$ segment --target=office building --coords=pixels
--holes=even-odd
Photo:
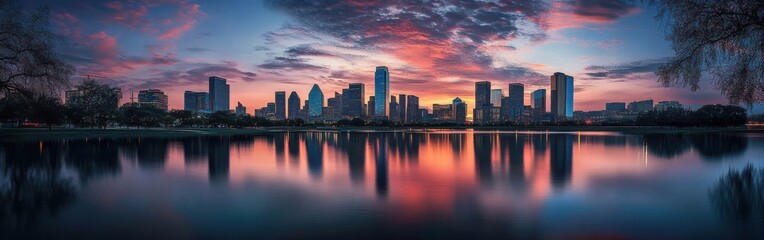
[[[533,109],[534,114],[538,115],[545,114],[546,112],[546,89],[540,89],[533,91],[531,94],[531,101]]]
[[[407,115],[407,122],[415,123],[416,122],[421,122],[421,113],[419,110],[419,99],[417,96],[413,95],[407,95],[407,111],[406,109]]]
[[[491,83],[488,81],[480,81],[475,83],[475,106],[473,114],[473,122],[480,124],[491,123],[492,119],[493,106],[490,101],[491,87]]]
[[[400,122],[406,123],[407,121],[407,112],[408,108],[407,103],[407,96],[404,94],[399,94],[399,99],[398,97],[399,102],[399,106],[398,111],[399,109]]]
[[[332,119],[336,119],[341,118],[342,114],[342,95],[335,91],[334,96],[335,97],[329,98],[327,100],[327,107],[323,110],[325,110],[324,114],[325,118]]]
[[[207,92],[202,92],[184,91],[184,110],[191,111],[195,113],[205,112],[209,112],[209,96]]]
[[[366,105],[367,107],[366,113],[373,113],[377,112],[375,110],[376,105],[375,102],[375,96],[370,96],[368,101]]]
[[[308,99],[309,111],[309,117],[312,118],[320,117],[323,115],[324,101],[324,96],[322,91],[318,85],[315,83],[309,93]]]
[[[230,109],[229,99],[230,91],[230,86],[226,82],[227,79],[215,76],[211,76],[213,77],[209,77],[209,96],[210,104],[209,104],[211,112],[220,111],[229,111]]]
[[[275,94],[275,107],[274,118],[278,120],[282,120],[286,119],[286,95],[284,91],[276,91]]]
[[[634,101],[628,104],[627,109],[630,112],[638,113],[641,112],[649,111],[653,109],[653,101],[651,98],[650,100],[636,101]]]
[[[365,85],[361,83],[351,83],[347,89],[343,89],[342,96],[342,115],[349,118],[355,118],[365,116],[366,110],[364,106],[365,94]]]
[[[677,101],[661,101],[657,104],[655,105],[655,109],[661,111],[667,110],[670,109],[682,109],[682,104],[681,104]]]
[[[490,99],[491,105],[492,103],[494,107],[501,107],[502,101],[502,100],[504,97],[502,89],[492,89],[491,92],[491,101]]]
[[[292,91],[288,99],[288,113],[287,117],[290,119],[295,119],[299,118],[300,106],[301,103],[300,98],[296,92]]]
[[[453,119],[453,105],[451,104],[433,104],[432,111],[433,109],[432,116],[432,120],[437,121],[452,121]]]
[[[610,102],[605,104],[605,110],[608,111],[625,111],[626,109],[626,104],[623,102]]]
[[[452,102],[454,118],[457,123],[464,123],[466,122],[467,110],[467,104],[464,102],[458,97],[452,101]]]
[[[557,119],[564,118],[573,118],[574,90],[574,78],[563,73],[557,72],[551,76],[551,112]]]
[[[396,96],[392,95],[390,96],[389,111],[389,117],[390,121],[397,122],[401,121],[400,120],[399,107]]]
[[[152,105],[159,109],[168,110],[168,96],[163,93],[163,91],[156,89],[149,89],[147,90],[143,90],[139,91],[138,98],[138,103],[141,104]]]
[[[246,111],[246,107],[244,106],[239,102],[237,102],[237,107],[235,109],[235,114],[239,116],[243,116],[247,114]]]
[[[507,114],[508,118],[505,120],[517,121],[520,116],[522,116],[523,111],[524,107],[524,85],[520,83],[513,83],[509,84],[508,93],[508,101],[507,101],[509,105]]]
[[[369,115],[373,115],[377,117],[385,117],[389,115],[388,108],[388,98],[390,95],[390,88],[389,71],[387,67],[383,66],[376,67],[375,76],[375,89],[374,102],[375,106],[369,108],[374,110],[374,112],[369,112]]]

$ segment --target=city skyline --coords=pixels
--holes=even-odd
[[[207,76],[221,76],[238,87],[231,90],[229,108],[233,108],[236,99],[246,106],[261,106],[273,100],[265,93],[287,88],[306,97],[313,83],[318,83],[326,93],[341,91],[348,83],[364,83],[369,93],[375,93],[373,67],[389,66],[390,74],[391,95],[415,91],[423,106],[446,102],[457,95],[474,107],[474,99],[467,85],[484,80],[491,81],[505,91],[508,83],[525,84],[524,102],[530,102],[530,92],[542,88],[548,76],[557,70],[577,77],[575,109],[594,110],[611,101],[626,102],[647,96],[657,101],[676,100],[693,106],[728,102],[704,80],[698,93],[679,87],[663,88],[652,73],[671,53],[658,22],[654,20],[655,10],[644,5],[627,3],[608,4],[598,1],[543,2],[530,4],[526,9],[519,6],[486,6],[502,14],[501,10],[517,8],[517,21],[499,22],[508,28],[478,29],[482,15],[470,6],[454,12],[472,17],[467,19],[442,19],[444,26],[430,27],[417,22],[395,21],[387,23],[347,26],[335,21],[338,17],[332,10],[354,10],[390,6],[383,2],[372,3],[368,6],[354,6],[350,2],[327,6],[325,10],[312,10],[299,5],[297,1],[251,1],[239,10],[205,1],[182,1],[149,5],[134,3],[115,4],[109,2],[87,1],[64,4],[53,1],[34,1],[30,4],[50,4],[54,26],[71,43],[57,50],[78,68],[78,76],[94,75],[119,86],[125,91],[155,88],[162,89],[169,97],[169,108],[182,108],[184,91],[204,91]],[[406,5],[398,6],[433,18],[443,13],[426,4],[416,8]],[[379,13],[371,13],[348,16],[364,22],[380,18]],[[446,23],[464,24],[459,33],[442,34],[448,30]],[[372,34],[353,39],[361,31]],[[162,24],[152,24],[152,19],[161,19]],[[333,27],[328,30],[316,26],[321,24]],[[304,21],[309,17],[316,19],[315,23]],[[461,39],[472,43],[468,44],[450,39]],[[418,42],[419,36],[431,41]],[[565,54],[565,58],[555,57],[556,53]],[[76,8],[85,4],[93,8]]]

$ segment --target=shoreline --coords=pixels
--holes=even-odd
[[[354,127],[279,127],[257,128],[170,128],[132,129],[120,128],[97,129],[81,128],[77,129],[61,128],[55,128],[51,130],[40,128],[0,128],[0,141],[31,140],[79,139],[94,138],[119,138],[142,137],[188,137],[211,136],[257,135],[264,134],[290,132],[325,131],[334,132],[397,131],[422,132],[455,130],[456,131],[501,131],[546,132],[612,132],[624,134],[688,134],[711,133],[764,133],[764,128],[749,128],[745,127],[729,128],[683,128],[661,127],[619,126],[492,126],[429,127],[378,127],[370,126]]]

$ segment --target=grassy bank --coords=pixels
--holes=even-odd
[[[543,126],[521,127],[508,126],[504,127],[488,126],[478,127],[321,127],[317,128],[311,127],[288,127],[254,128],[237,129],[233,128],[177,128],[127,129],[123,128],[113,129],[61,129],[13,128],[0,128],[0,137],[3,141],[51,139],[113,138],[132,137],[179,137],[204,136],[240,135],[263,134],[290,131],[337,131],[342,132],[365,131],[432,131],[440,129],[451,130],[498,131],[537,131],[560,132],[615,132],[627,134],[651,134],[708,133],[764,133],[764,128],[679,128],[657,127],[611,126]]]

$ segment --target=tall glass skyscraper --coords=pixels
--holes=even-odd
[[[274,117],[278,120],[282,120],[286,119],[286,96],[284,91],[278,91],[276,92],[275,93],[275,108]]]
[[[288,118],[291,119],[295,119],[299,118],[300,104],[301,103],[300,99],[298,95],[295,91],[292,91],[288,99]]]
[[[308,99],[309,111],[309,117],[313,118],[314,117],[319,117],[323,115],[324,101],[324,96],[320,87],[315,83],[309,93]]]
[[[421,114],[419,110],[419,99],[417,96],[413,95],[407,95],[407,122],[419,122],[423,119],[421,119]]]
[[[375,75],[375,88],[374,113],[369,113],[370,116],[372,114],[378,117],[384,117],[388,116],[389,111],[387,107],[389,102],[390,85],[389,74],[389,69],[385,66],[380,66],[376,68]]]
[[[229,111],[230,109],[229,99],[230,91],[230,86],[226,82],[227,79],[215,76],[211,76],[213,77],[209,77],[209,96],[210,104],[209,104],[211,112],[220,111]]]
[[[573,99],[574,89],[574,77],[563,74],[565,73],[556,72],[551,77],[551,113],[556,117],[573,117],[573,105],[574,97]]]
[[[524,107],[524,85],[520,83],[513,83],[509,85],[508,100],[509,107],[508,105],[508,114],[509,120],[516,121],[522,114]]]
[[[404,94],[399,94],[398,102],[399,100],[398,110],[401,122],[408,122],[407,119],[407,101],[406,97],[408,97]]]
[[[452,102],[454,117],[456,122],[461,123],[465,123],[466,121],[467,109],[467,104],[464,102],[458,97],[452,101]]]
[[[473,114],[473,119],[475,123],[489,123],[492,118],[491,113],[493,106],[490,101],[491,87],[491,82],[487,81],[480,81],[475,83],[475,106]]]
[[[546,89],[539,89],[532,92],[531,97],[531,101],[534,113],[538,115],[546,113]]]

